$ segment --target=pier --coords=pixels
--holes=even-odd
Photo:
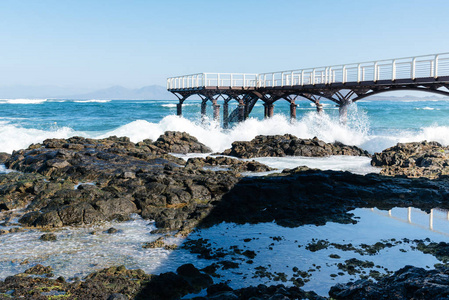
[[[296,111],[297,105],[295,101],[301,98],[309,100],[315,104],[318,114],[324,110],[320,100],[325,99],[332,101],[338,106],[341,123],[346,123],[348,105],[364,98],[381,93],[400,90],[423,91],[449,96],[449,53],[436,54],[330,66],[255,74],[247,73],[200,73],[167,78],[167,90],[173,93],[179,100],[177,107],[177,115],[181,116],[183,103],[191,96],[196,95],[202,99],[201,112],[205,116],[207,104],[211,102],[213,109],[213,116],[216,121],[220,119],[220,105],[217,101],[222,100],[223,104],[222,115],[223,127],[227,128],[230,122],[243,121],[249,116],[255,104],[259,101],[263,101],[265,118],[273,117],[274,111],[274,103],[279,100],[284,100],[290,102],[290,119],[296,119]],[[236,109],[229,113],[229,101],[237,101],[238,105]]]

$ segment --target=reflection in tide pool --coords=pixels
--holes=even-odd
[[[293,285],[292,278],[298,277],[298,270],[308,273],[303,290],[313,290],[322,295],[326,295],[331,286],[357,279],[374,271],[383,275],[409,264],[419,267],[431,268],[440,261],[430,254],[424,254],[416,249],[415,239],[439,242],[446,240],[449,233],[448,212],[435,209],[429,214],[414,208],[396,208],[389,211],[383,211],[376,209],[357,209],[352,212],[358,224],[345,224],[329,223],[324,226],[307,225],[295,228],[285,228],[272,223],[250,224],[241,225],[224,223],[192,233],[186,240],[207,239],[213,251],[222,251],[226,256],[210,260],[199,258],[185,249],[169,250],[161,249],[143,249],[143,244],[154,240],[161,236],[150,233],[155,229],[154,224],[135,215],[132,220],[120,223],[108,223],[92,228],[64,228],[56,232],[57,242],[44,242],[38,239],[43,232],[35,230],[0,235],[0,278],[19,273],[37,263],[53,266],[55,276],[62,276],[69,278],[76,276],[81,277],[89,273],[109,266],[122,264],[130,268],[140,268],[149,273],[157,274],[162,272],[173,271],[180,265],[191,262],[200,268],[225,261],[239,263],[238,268],[218,268],[217,273],[220,277],[214,278],[215,282],[228,282],[234,288],[260,284],[282,284]],[[372,266],[362,269],[358,273],[350,274],[342,268],[347,260],[354,258],[363,261],[372,262]],[[373,245],[379,242],[390,245],[379,249],[372,255],[363,250],[366,245]],[[182,244],[184,240],[172,237],[165,239],[167,243]],[[310,245],[322,240],[325,247],[312,250]],[[120,231],[114,234],[109,234],[104,231],[112,226]],[[242,253],[255,253],[251,257]],[[353,246],[344,248],[338,245]]]

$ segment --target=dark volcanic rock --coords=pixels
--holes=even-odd
[[[449,296],[449,269],[445,268],[437,270],[427,270],[410,266],[406,266],[396,272],[392,275],[381,279],[375,283],[369,280],[364,279],[345,284],[339,284],[331,288],[329,294],[334,299],[401,299],[420,299],[424,300],[431,299],[447,299]]]
[[[167,131],[157,139],[154,145],[168,152],[175,153],[208,153],[213,151],[210,148],[201,143],[194,137],[185,132]]]
[[[225,151],[221,154],[226,155],[235,156],[241,158],[268,157],[300,156],[313,157],[320,157],[334,155],[371,156],[368,152],[355,146],[348,146],[338,142],[332,143],[325,143],[317,138],[309,139],[301,139],[289,134],[283,135],[265,136],[261,135],[257,136],[251,141],[239,141],[232,143],[232,148]]]
[[[0,164],[4,164],[6,160],[10,158],[11,155],[7,153],[3,152],[0,152]]]
[[[208,275],[199,271],[191,264],[187,264],[180,266],[177,270],[177,274],[173,272],[163,273],[152,278],[136,297],[136,299],[161,300],[170,300],[179,299],[190,293],[197,293],[213,284],[212,278]]]
[[[191,229],[213,208],[212,203],[217,200],[239,180],[239,174],[232,172],[216,172],[192,168],[183,168],[184,161],[168,154],[163,150],[155,146],[148,140],[135,144],[124,138],[111,137],[106,139],[97,140],[75,137],[68,139],[53,139],[44,141],[42,145],[33,145],[24,150],[15,151],[7,163],[8,167],[33,174],[12,173],[0,176],[0,209],[7,210],[28,205],[24,216],[20,219],[21,223],[28,226],[55,227],[71,225],[91,224],[111,219],[126,220],[133,213],[140,213],[142,217],[155,220],[158,227],[165,230]],[[83,182],[75,190],[74,183]]]
[[[41,235],[39,239],[43,241],[56,241],[57,239],[56,235],[52,233],[48,233]]]
[[[436,178],[442,175],[449,175],[449,147],[444,147],[440,144],[436,142],[425,142],[403,143],[399,143],[395,146],[387,149],[379,153],[375,153],[371,162],[372,165],[382,167],[381,174],[393,176],[396,175],[404,175],[410,177],[421,177]]]
[[[256,161],[244,161],[233,158],[223,156],[217,157],[211,157],[209,156],[205,158],[189,158],[186,164],[186,167],[191,167],[193,166],[197,168],[202,167],[210,167],[217,166],[228,167],[228,168],[238,172],[244,172],[248,171],[253,172],[264,172],[274,170],[274,169]]]
[[[250,177],[242,178],[229,193],[227,193],[204,220],[202,225],[207,226],[224,222],[247,223],[270,222],[274,221],[281,226],[294,227],[306,224],[324,225],[326,222],[355,223],[348,211],[361,207],[376,207],[380,209],[390,209],[394,207],[407,207],[412,206],[426,210],[436,207],[449,208],[449,181],[444,179],[436,180],[431,180],[424,178],[399,178],[382,176],[377,174],[359,175],[346,172],[313,170],[306,167],[300,167],[293,170],[288,170],[283,173],[264,177]]]

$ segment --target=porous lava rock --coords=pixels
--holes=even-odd
[[[394,299],[414,299],[418,300],[437,299],[445,299],[449,298],[449,270],[447,267],[433,270],[428,270],[411,266],[405,266],[390,276],[382,278],[376,282],[366,279],[362,279],[355,282],[350,282],[346,284],[339,284],[331,288],[329,294],[332,299],[343,299],[348,300],[355,299],[377,299],[381,300]]]
[[[371,164],[374,166],[382,167],[381,174],[392,176],[400,175],[410,177],[421,177],[436,178],[443,175],[449,175],[449,147],[445,147],[437,142],[432,142],[422,141],[424,142],[398,143],[397,145],[384,150],[380,153],[375,153],[372,158]]]
[[[168,152],[175,153],[208,153],[213,151],[210,148],[203,144],[198,141],[197,138],[192,136],[185,132],[167,131],[157,139],[154,145]]]
[[[226,167],[232,170],[239,172],[265,172],[270,171],[274,169],[256,161],[244,161],[237,159],[229,157],[223,156],[213,157],[209,156],[205,158],[198,157],[194,158],[190,158],[187,160],[186,167],[218,167]]]
[[[74,137],[67,139],[54,139],[46,140],[41,144],[34,144],[27,149],[16,151],[6,163],[7,167],[32,174],[13,173],[0,175],[0,209],[6,210],[26,207],[25,214],[19,221],[26,226],[51,227],[70,225],[92,224],[113,219],[126,220],[134,213],[139,213],[142,217],[156,221],[156,226],[165,231],[193,228],[213,207],[212,203],[233,187],[241,176],[236,172],[216,172],[208,170],[183,167],[185,161],[168,154],[163,150],[155,146],[148,140],[135,144],[124,138],[112,137],[98,140]]]
[[[269,157],[300,156],[313,157],[321,157],[333,155],[341,155],[364,156],[370,157],[370,154],[366,151],[355,146],[349,146],[338,142],[332,143],[326,143],[315,137],[312,139],[302,139],[290,134],[283,135],[271,135],[267,136],[261,135],[256,136],[252,141],[237,141],[232,143],[232,148],[226,150],[221,154],[242,158]]]

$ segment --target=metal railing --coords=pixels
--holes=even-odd
[[[279,87],[298,86],[322,84],[347,83],[358,83],[366,81],[378,82],[383,80],[392,81],[403,79],[436,78],[443,76],[449,76],[449,53],[436,54],[419,56],[340,65],[265,73],[257,74],[227,73],[203,73],[167,78],[167,89],[190,89],[201,88],[209,86],[218,87],[256,87],[260,88],[265,87]]]
[[[257,82],[258,74],[229,73],[198,73],[196,74],[187,75],[176,77],[172,77],[167,79],[167,89],[196,89],[205,87],[209,86],[220,87],[240,87],[244,88],[249,87],[257,87]]]

